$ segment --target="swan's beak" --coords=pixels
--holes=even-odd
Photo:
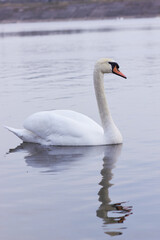
[[[122,77],[126,79],[127,78],[123,73],[118,70],[117,66],[114,66],[113,70],[112,71],[113,73]]]

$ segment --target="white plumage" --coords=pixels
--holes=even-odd
[[[8,128],[25,142],[34,142],[47,145],[70,145],[68,146],[77,145],[97,145],[104,144],[103,139],[103,129],[95,122],[91,119],[84,115],[80,113],[68,110],[55,110],[53,111],[49,111],[39,112],[32,115],[25,120],[24,125],[24,129],[17,131],[18,129]]]
[[[122,137],[119,131],[115,125],[113,121],[107,105],[106,99],[104,91],[103,81],[103,77],[104,73],[109,73],[114,72],[112,67],[119,66],[113,60],[109,59],[101,59],[95,64],[94,75],[94,83],[98,106],[101,119],[102,123],[102,127],[94,121],[88,117],[80,113],[69,110],[63,110],[45,111],[36,113],[30,116],[25,120],[23,125],[24,129],[16,129],[9,127],[5,127],[12,132],[25,142],[38,143],[44,145],[69,146],[77,146],[98,145],[115,144],[122,143]],[[115,73],[121,76],[125,77],[117,68],[118,73]]]

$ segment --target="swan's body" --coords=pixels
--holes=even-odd
[[[109,73],[113,72],[123,77],[126,77],[116,68],[118,72],[114,72],[113,67],[118,66],[113,60],[109,59],[101,59],[95,64],[94,75],[94,83],[98,106],[101,119],[102,123],[102,127],[94,121],[88,117],[80,113],[68,110],[61,110],[47,111],[36,113],[27,118],[24,123],[24,129],[16,129],[8,127],[7,128],[25,142],[38,143],[44,145],[68,146],[97,145],[102,145],[117,144],[122,143],[122,137],[119,131],[115,125],[113,121],[107,105],[104,88],[103,81],[103,77],[104,73]]]

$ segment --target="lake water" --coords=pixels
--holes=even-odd
[[[45,240],[103,240],[112,238],[129,240],[142,239],[158,240],[160,232],[160,93],[160,17],[151,19],[113,19],[115,20],[35,23],[0,24],[0,129],[1,137],[0,160],[0,239],[7,240]],[[120,69],[128,78],[123,79],[115,75],[105,75],[105,85],[108,102],[114,120],[123,135],[124,141],[123,146],[89,147],[51,147],[45,148],[41,146],[32,144],[22,144],[18,138],[2,127],[5,125],[20,128],[28,115],[38,111],[56,109],[70,109],[84,113],[100,123],[92,81],[93,64],[101,57],[111,57],[119,63]]]

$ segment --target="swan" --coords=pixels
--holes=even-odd
[[[119,66],[113,59],[105,58],[100,58],[96,63],[94,68],[93,77],[95,92],[96,97],[100,116],[102,125],[102,127],[90,118],[80,113],[70,110],[62,110],[44,111],[35,113],[30,116],[25,120],[23,125],[24,129],[16,129],[11,127],[5,126],[6,128],[20,138],[23,142],[38,143],[42,145],[67,146],[87,146],[102,145],[121,144],[123,140],[122,141],[122,136],[115,124],[110,113],[106,99],[104,87],[104,73],[112,73],[120,76],[126,78],[124,74],[119,71]]]

